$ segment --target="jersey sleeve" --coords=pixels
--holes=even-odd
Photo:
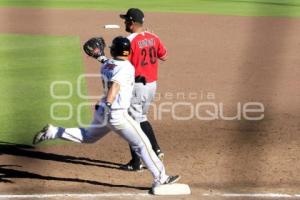
[[[132,62],[133,56],[135,52],[135,43],[131,41],[131,45],[130,43],[131,46],[130,53],[128,57],[128,59],[131,63]]]
[[[163,58],[167,56],[167,50],[164,45],[159,38],[157,38],[158,42],[158,49],[157,54],[158,58]]]
[[[128,57],[128,60],[131,61],[132,59],[133,49],[131,47],[131,51]]]
[[[130,40],[131,50],[129,57],[128,55],[128,60],[131,61],[132,61],[133,54],[135,53],[135,42],[133,42],[133,41],[138,34],[137,33],[133,33],[131,34],[126,38]]]

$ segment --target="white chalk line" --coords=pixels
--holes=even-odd
[[[201,195],[203,196],[220,197],[249,197],[266,198],[299,198],[300,196],[300,194],[293,194],[275,193],[205,193]]]
[[[57,193],[55,194],[23,194],[16,195],[12,194],[0,195],[0,199],[16,198],[23,199],[29,198],[33,199],[34,198],[38,199],[49,198],[61,198],[65,197],[76,198],[87,198],[108,197],[120,197],[118,198],[127,197],[145,197],[154,196],[147,193],[90,193],[92,194],[84,193]],[[211,197],[245,197],[264,198],[300,198],[300,194],[294,194],[274,193],[203,193],[202,196]]]
[[[78,198],[82,198],[89,197],[87,198],[106,197],[138,197],[136,196],[142,197],[146,197],[151,195],[147,193],[96,193],[92,194],[84,193],[60,193],[62,194],[57,193],[55,194],[27,194],[29,195],[22,194],[16,195],[12,194],[0,195],[0,199],[15,198],[25,199],[26,198],[35,198],[39,199],[48,198],[60,198],[65,197]]]

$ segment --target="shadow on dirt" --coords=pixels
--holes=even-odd
[[[16,167],[20,168],[22,166],[14,165],[0,165],[0,183],[15,183],[9,179],[16,178],[25,178],[34,179],[47,180],[52,181],[50,180],[59,181],[70,182],[85,183],[94,185],[98,185],[110,187],[129,188],[131,188],[143,190],[149,190],[149,188],[145,187],[137,187],[125,185],[110,184],[108,183],[100,182],[91,180],[87,180],[75,178],[66,178],[49,176],[45,176],[29,172],[18,170],[20,169],[12,169],[12,167]]]
[[[281,122],[281,127],[273,123],[279,119],[276,113],[282,114],[278,92],[282,90],[281,80],[285,77],[281,75],[290,70],[286,61],[290,59],[285,53],[284,46],[290,45],[289,33],[293,25],[292,21],[276,20],[273,18],[258,18],[252,17],[247,23],[248,27],[251,32],[243,42],[244,48],[240,55],[242,60],[239,64],[239,84],[235,92],[235,97],[237,101],[242,102],[260,102],[263,106],[263,118],[259,120],[241,119],[235,128],[238,132],[232,136],[231,155],[236,155],[230,159],[232,166],[228,169],[227,174],[229,174],[228,182],[246,182],[255,184],[264,183],[267,179],[270,183],[276,182],[280,185],[282,181],[281,177],[284,173],[278,175],[270,173],[271,170],[278,171],[275,167],[268,163],[272,158],[274,163],[279,163],[281,158],[273,158],[267,152],[272,140],[277,140],[279,134],[287,134],[281,130],[285,130],[284,121]],[[288,6],[288,3],[284,1],[276,3],[272,3],[267,1],[250,1],[254,4],[259,4],[283,6]],[[255,12],[264,14],[268,13],[272,13],[268,6],[255,6]],[[295,4],[285,8],[284,14],[291,12],[292,6],[296,6]],[[285,155],[289,155],[288,151],[282,149],[281,152],[286,151]],[[269,166],[267,171],[266,169],[267,164]],[[282,171],[287,170],[282,167]]]
[[[119,169],[120,164],[116,163],[98,160],[91,159],[82,157],[77,157],[65,155],[61,155],[50,153],[35,151],[33,146],[28,145],[16,144],[0,141],[0,155],[8,155],[26,157],[37,159],[46,160],[76,164],[101,167],[115,169]],[[23,178],[33,179],[48,180],[60,181],[71,182],[84,183],[103,186],[111,187],[130,188],[142,190],[149,190],[149,187],[137,187],[125,185],[120,185],[101,182],[91,180],[87,180],[75,178],[66,178],[60,177],[46,176],[30,172],[20,170],[15,168],[20,168],[23,166],[15,165],[0,165],[0,183],[15,183],[10,179]]]
[[[49,153],[32,150],[35,148],[33,146],[20,144],[16,144],[4,142],[0,141],[0,155],[2,154],[18,156],[26,157],[44,160],[48,160],[67,163],[85,165],[90,166],[94,166],[113,169],[119,169],[120,164],[106,161],[98,160],[91,159],[83,157],[79,157]]]

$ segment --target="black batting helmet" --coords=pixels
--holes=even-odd
[[[115,57],[118,56],[128,56],[130,53],[130,40],[125,37],[119,36],[115,38],[114,38],[110,47],[110,50],[111,56]]]

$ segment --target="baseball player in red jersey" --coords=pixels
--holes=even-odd
[[[140,125],[144,133],[145,133],[150,140],[153,150],[162,161],[164,155],[158,144],[152,127],[147,118],[147,114],[150,105],[154,98],[156,90],[156,84],[158,72],[158,60],[167,60],[167,51],[163,44],[158,36],[152,33],[145,31],[143,27],[144,19],[144,14],[140,9],[134,8],[130,8],[126,14],[121,14],[120,17],[125,20],[126,31],[131,34],[127,37],[131,42],[131,54],[129,58],[135,69],[135,83],[129,113]],[[142,169],[142,164],[139,158],[131,148],[132,159],[126,164],[121,166],[122,169],[133,171],[138,171]]]

